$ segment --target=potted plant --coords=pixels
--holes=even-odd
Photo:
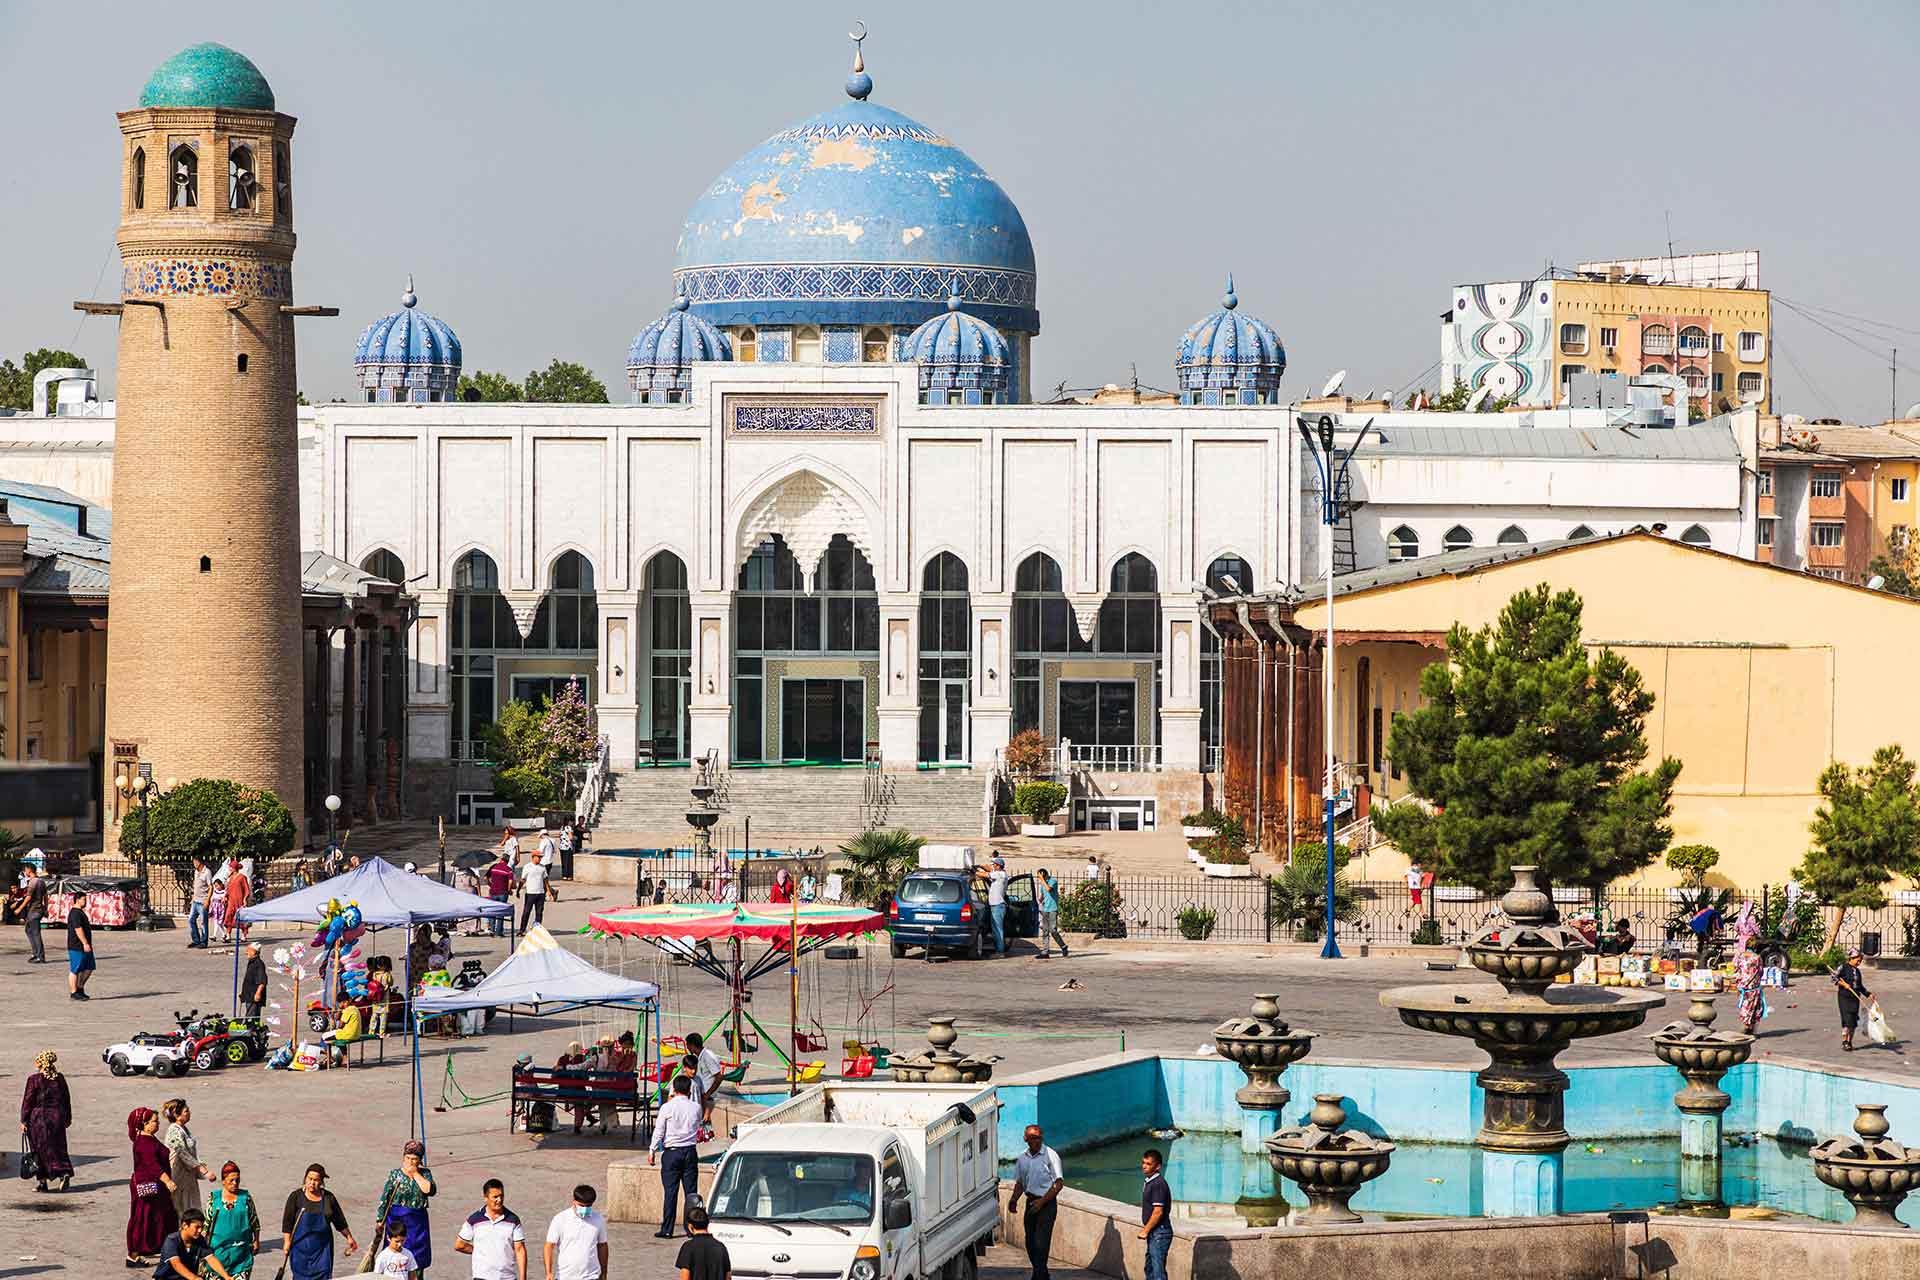
[[[1067,789],[1063,784],[1045,781],[1031,781],[1019,784],[1015,790],[1013,811],[1027,819],[1020,826],[1020,835],[1050,838],[1067,835],[1066,822],[1055,822],[1054,818],[1067,802]]]
[[[1203,840],[1213,835],[1225,822],[1233,821],[1215,807],[1209,806],[1197,812],[1184,815],[1180,819],[1182,836],[1190,842]]]
[[[1205,843],[1203,871],[1208,876],[1222,878],[1250,878],[1253,874],[1249,852],[1243,844],[1229,843],[1220,835]]]
[[[1177,926],[1183,938],[1193,941],[1202,941],[1210,936],[1217,924],[1217,913],[1211,909],[1199,907],[1189,903],[1182,908],[1177,917]]]

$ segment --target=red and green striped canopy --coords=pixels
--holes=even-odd
[[[610,935],[658,939],[681,938],[712,940],[757,939],[776,943],[796,934],[803,939],[823,940],[883,931],[886,922],[883,914],[863,907],[816,903],[797,906],[789,904],[759,903],[671,903],[589,914],[589,927]]]

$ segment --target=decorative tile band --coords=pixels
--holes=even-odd
[[[767,141],[806,141],[852,139],[864,141],[913,140],[940,146],[952,146],[951,140],[924,126],[904,127],[900,125],[863,122],[838,122],[833,124],[817,124],[796,126],[770,135]]]
[[[750,300],[857,300],[946,302],[956,284],[962,302],[1032,308],[1036,297],[1036,279],[1032,273],[993,268],[898,264],[826,263],[738,265],[685,268],[674,272],[676,291],[696,303]]]
[[[766,400],[729,397],[725,415],[729,434],[736,436],[789,435],[793,434],[872,437],[879,435],[879,405],[877,400],[866,399],[834,403]]]
[[[180,296],[224,297],[253,297],[284,302],[292,299],[292,277],[290,264],[244,259],[167,256],[156,258],[124,261],[122,295],[145,297]]]

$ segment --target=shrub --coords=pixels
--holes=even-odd
[[[1013,736],[1005,750],[1004,759],[1008,772],[1018,779],[1030,778],[1048,772],[1051,762],[1051,746],[1038,729],[1028,729]]]
[[[1053,782],[1034,781],[1021,783],[1015,790],[1013,809],[1015,813],[1029,817],[1036,823],[1046,824],[1065,805],[1067,798],[1067,788],[1062,784]]]
[[[196,856],[213,862],[224,858],[254,859],[257,872],[293,847],[296,835],[291,812],[272,792],[242,785],[226,779],[197,779],[179,786],[142,807],[131,808],[122,824],[119,852],[132,860],[183,866]]]
[[[1119,911],[1119,896],[1108,881],[1100,878],[1083,882],[1062,898],[1059,925],[1064,932],[1086,932],[1101,937],[1121,937],[1126,930]]]
[[[521,817],[530,816],[556,803],[559,798],[559,787],[548,774],[531,765],[516,765],[496,771],[493,777],[494,796],[509,806],[510,816]]]
[[[1424,919],[1412,934],[1411,944],[1435,946],[1444,944],[1444,938],[1438,921],[1434,919]]]
[[[1199,847],[1206,862],[1216,865],[1248,865],[1250,861],[1249,851],[1241,844],[1230,842],[1221,836],[1217,835],[1201,841]]]
[[[1269,881],[1270,908],[1275,919],[1298,925],[1297,935],[1304,941],[1317,940],[1325,910],[1326,850],[1322,843],[1295,845],[1292,859],[1279,875]],[[1337,920],[1346,922],[1357,919],[1360,913],[1357,898],[1344,873],[1349,854],[1345,846],[1336,844],[1334,909]]]
[[[919,854],[926,840],[903,829],[867,831],[840,846],[839,853],[846,863],[842,889],[847,896],[876,910],[884,909],[905,876],[918,865]]]
[[[1762,936],[1770,938],[1779,937],[1790,949],[1796,948],[1818,953],[1825,938],[1818,905],[1811,895],[1803,893],[1793,900],[1789,912],[1789,897],[1784,885],[1774,885],[1767,890],[1765,907],[1760,920]]]
[[[1188,940],[1198,941],[1207,939],[1216,927],[1217,915],[1212,909],[1199,907],[1189,904],[1182,908],[1177,917],[1177,925],[1182,937]]]
[[[1197,812],[1181,815],[1180,822],[1182,826],[1211,828],[1218,830],[1223,823],[1236,821],[1214,806],[1209,806]]]
[[[1800,971],[1830,973],[1845,962],[1845,948],[1835,945],[1825,949],[1793,947],[1789,951],[1789,964],[1792,971]]]
[[[1667,867],[1683,875],[1688,884],[1698,887],[1704,885],[1706,875],[1720,859],[1719,851],[1710,845],[1699,844],[1673,846],[1667,853],[1665,860]]]

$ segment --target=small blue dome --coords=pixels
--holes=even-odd
[[[372,323],[362,332],[355,353],[355,369],[369,401],[439,401],[453,398],[463,363],[461,345],[453,330],[442,321],[417,309],[418,299],[410,276],[400,309]]]
[[[1230,275],[1221,308],[1190,327],[1182,338],[1175,366],[1183,404],[1277,403],[1279,382],[1286,368],[1285,348],[1272,327],[1259,319],[1237,313],[1238,302]]]
[[[665,314],[644,328],[630,346],[627,361],[629,383],[639,400],[651,403],[676,403],[682,401],[691,384],[690,367],[695,362],[732,360],[729,340],[713,325],[691,311],[686,296],[678,296]]]
[[[962,403],[991,403],[1004,398],[1011,361],[1009,343],[995,327],[960,310],[960,298],[955,284],[945,312],[923,323],[906,338],[901,359],[918,362],[922,403],[953,402],[941,392],[962,391]]]

